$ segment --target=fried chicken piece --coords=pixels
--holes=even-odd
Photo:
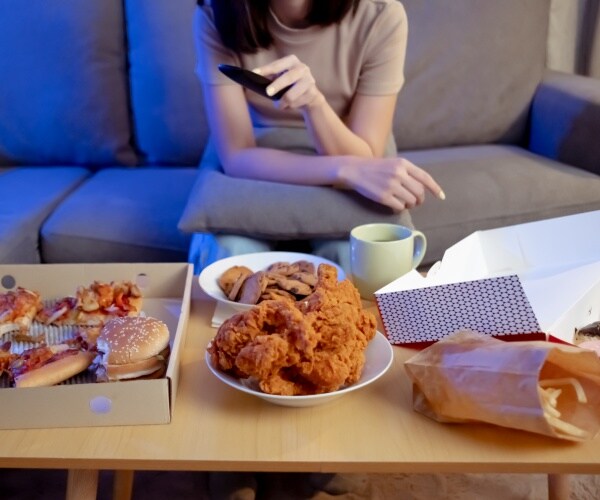
[[[365,362],[364,351],[368,343],[375,336],[376,324],[374,315],[364,310],[357,290],[348,279],[338,284],[336,267],[320,264],[318,271],[318,279],[315,292],[300,302],[277,300],[264,301],[250,310],[236,315],[223,323],[209,348],[213,364],[225,371],[240,377],[256,379],[261,390],[266,393],[285,395],[315,394],[334,391],[345,385],[355,383],[360,377]]]
[[[208,349],[214,365],[225,371],[244,377],[254,376],[258,377],[272,376],[276,366],[280,368],[297,362],[301,356],[311,356],[317,341],[316,335],[304,321],[303,315],[290,302],[283,300],[267,300],[245,312],[234,315],[222,324]],[[285,352],[275,344],[268,344],[258,338],[267,338],[273,336],[285,341],[287,348]],[[254,359],[254,367],[249,364],[248,359]],[[276,354],[281,360],[273,359]],[[244,354],[240,357],[241,353],[245,348]]]
[[[256,307],[250,310],[239,314],[234,315],[222,323],[218,330],[217,334],[209,345],[208,349],[213,365],[225,372],[230,372],[237,376],[245,376],[235,368],[235,360],[241,349],[254,339],[257,336],[261,334],[261,313]]]
[[[236,359],[236,366],[244,373],[257,380],[260,388],[263,392],[284,395],[295,395],[304,393],[301,385],[295,379],[293,367],[305,356],[303,352],[295,348],[290,343],[286,336],[275,333],[275,334],[257,336],[253,342],[242,349]],[[297,326],[301,327],[302,321]]]
[[[337,270],[332,266],[321,264],[318,270],[318,280],[315,292],[304,301],[300,302],[298,306],[319,336],[319,342],[316,347],[312,365],[303,364],[300,368],[301,376],[325,392],[336,390],[342,386],[357,382],[361,375],[365,360],[364,351],[376,332],[376,320],[373,314],[363,309],[359,293],[349,280],[337,282]]]

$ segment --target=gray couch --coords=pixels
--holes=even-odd
[[[195,58],[190,27],[195,0],[6,0],[0,3],[0,220],[0,263],[70,262],[184,261],[191,236],[177,227],[185,208],[193,211],[198,197],[193,191],[208,132],[203,114],[202,97],[193,71]],[[550,0],[427,0],[404,0],[410,23],[405,87],[399,97],[393,132],[400,152],[429,171],[440,181],[448,197],[444,203],[433,199],[411,212],[414,225],[429,235],[428,261],[438,259],[445,248],[475,230],[600,208],[600,81],[550,72],[544,68]],[[184,229],[211,229],[210,224],[200,220]],[[237,221],[241,233],[246,226],[242,216]],[[390,216],[373,211],[373,220]],[[329,204],[327,212],[336,213],[336,204]]]

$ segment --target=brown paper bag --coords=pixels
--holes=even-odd
[[[415,410],[441,422],[465,422],[476,421],[529,431],[567,440],[581,441],[593,438],[600,427],[600,360],[596,353],[573,346],[541,341],[515,341],[505,342],[492,337],[470,331],[461,331],[442,339],[406,361],[405,368],[413,383],[413,406]]]

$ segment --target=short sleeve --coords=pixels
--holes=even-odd
[[[195,72],[202,83],[220,85],[233,84],[233,82],[219,72],[217,68],[219,64],[226,64],[239,65],[239,59],[233,52],[225,47],[221,40],[215,24],[211,8],[205,5],[197,8],[195,14],[193,24],[194,39],[197,58]]]
[[[385,3],[370,31],[366,42],[366,52],[357,87],[357,92],[366,95],[388,95],[398,93],[404,84],[404,67],[406,52],[408,32],[408,22],[405,10],[402,4],[397,1]]]

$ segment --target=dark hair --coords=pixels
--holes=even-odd
[[[273,38],[268,26],[269,0],[211,0],[210,4],[214,14],[216,27],[225,46],[237,53],[255,53],[260,49],[269,47],[273,42]],[[360,0],[313,0],[312,5],[307,17],[308,24],[325,26],[340,22],[351,9],[355,13]],[[205,0],[197,0],[197,5],[205,5]]]

